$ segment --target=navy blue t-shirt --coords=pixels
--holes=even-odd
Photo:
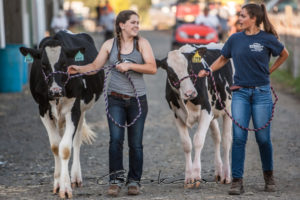
[[[220,53],[226,58],[232,58],[235,66],[234,85],[245,86],[260,86],[264,85],[269,84],[269,63],[271,55],[275,57],[279,55],[282,51],[284,47],[275,36],[264,31],[260,31],[257,35],[247,35],[243,32],[236,33],[231,36],[224,45]]]

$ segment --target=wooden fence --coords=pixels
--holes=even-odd
[[[280,36],[280,41],[284,44],[288,51],[290,55],[288,59],[288,61],[283,64],[283,68],[286,68],[296,79],[296,77],[300,77],[300,14],[297,14],[293,13],[291,8],[290,7],[286,7],[285,13],[279,14],[269,14],[270,19],[276,30]]]

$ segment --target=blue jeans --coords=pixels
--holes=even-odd
[[[272,99],[270,85],[266,85],[253,88],[242,88],[237,91],[233,91],[232,107],[232,115],[234,119],[238,122],[244,127],[248,127],[251,116],[252,118],[254,128],[259,128],[266,124],[270,118],[272,113]],[[232,156],[232,178],[242,178],[244,172],[245,150],[248,135],[248,131],[242,129],[233,123],[233,133]],[[259,147],[260,155],[262,166],[263,171],[273,170],[273,153],[270,132],[271,123],[268,127],[259,131],[255,132],[256,141]]]
[[[147,100],[146,95],[138,97],[141,104],[142,114],[136,121],[133,125],[127,128],[128,134],[129,158],[129,170],[127,178],[127,181],[133,180],[134,181],[140,181],[142,175],[143,161],[143,143],[142,145],[144,125],[148,110]],[[110,181],[117,179],[124,181],[124,172],[114,173],[115,172],[124,170],[123,165],[123,148],[125,129],[116,125],[109,117],[108,120],[109,128],[110,132],[109,153],[109,172],[114,174],[110,174]],[[122,98],[109,95],[108,98],[108,111],[115,121],[122,125],[131,123],[138,114],[139,110],[137,101],[135,97],[128,99],[122,99]]]

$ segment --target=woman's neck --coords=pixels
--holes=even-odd
[[[134,37],[126,35],[127,34],[122,33],[121,37],[121,41],[124,43],[129,43],[127,42],[131,43],[133,41]]]
[[[260,32],[260,28],[256,26],[252,26],[247,29],[245,29],[245,34],[248,35],[255,35],[259,33]]]

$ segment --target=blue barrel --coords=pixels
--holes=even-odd
[[[20,92],[22,91],[23,81],[23,75],[24,77],[23,70],[24,68],[23,57],[19,50],[19,48],[24,45],[18,44],[7,44],[5,49],[0,49],[0,92]]]
[[[22,69],[23,73],[22,80],[23,85],[27,84],[28,80],[28,65],[25,61],[23,57],[22,61],[23,59],[22,64],[23,62],[23,71]]]

